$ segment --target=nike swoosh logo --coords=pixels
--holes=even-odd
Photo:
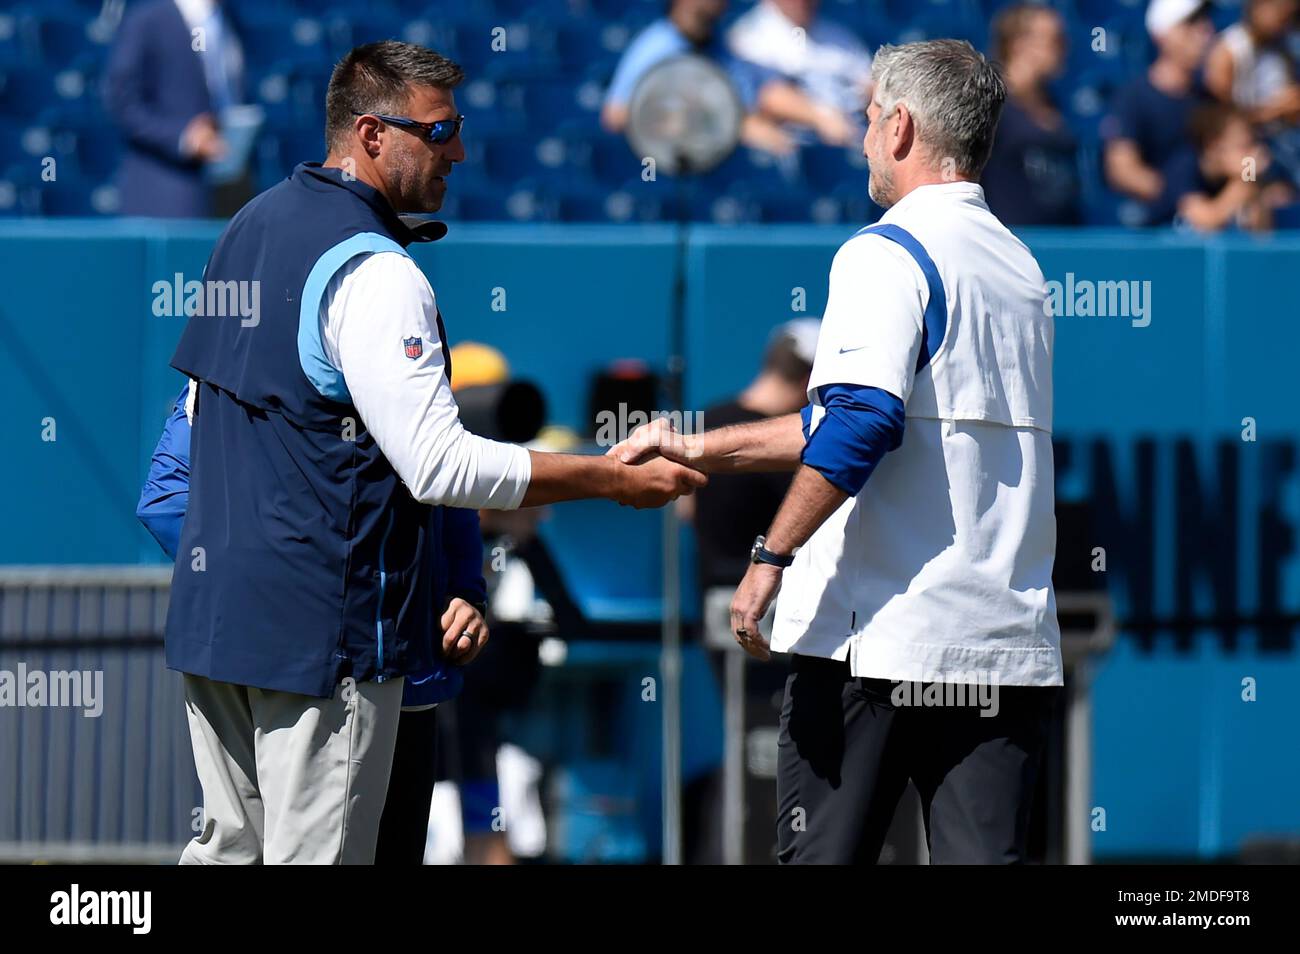
[[[851,348],[844,348],[842,346],[839,350],[839,354],[844,354],[859,350],[861,350],[867,346],[858,346]]]

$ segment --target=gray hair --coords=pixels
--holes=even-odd
[[[892,115],[899,103],[906,105],[916,127],[916,136],[936,161],[951,157],[959,174],[977,178],[987,161],[1007,90],[997,68],[965,40],[943,39],[880,47],[872,65],[882,120]]]

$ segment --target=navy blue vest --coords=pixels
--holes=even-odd
[[[288,179],[252,200],[234,217],[215,245],[203,276],[208,289],[227,282],[258,282],[260,311],[255,318],[201,314],[190,316],[171,365],[201,383],[192,436],[190,500],[174,573],[166,631],[166,657],[169,668],[243,685],[328,697],[346,675],[363,682],[420,673],[458,684],[458,676],[440,662],[431,633],[436,625],[433,547],[439,546],[437,510],[414,500],[359,419],[342,374],[327,361],[320,339],[319,311],[324,291],[334,273],[356,255],[383,249],[403,253],[409,242],[441,237],[446,226],[427,222],[417,230],[405,225],[377,190],[313,163],[300,165]]]

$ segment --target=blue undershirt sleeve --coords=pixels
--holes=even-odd
[[[819,399],[826,412],[818,427],[808,439],[801,456],[802,462],[816,470],[832,484],[850,496],[856,496],[885,454],[901,445],[904,429],[904,404],[898,397],[879,388],[834,383],[817,389]],[[804,411],[804,428],[807,435],[811,406]]]

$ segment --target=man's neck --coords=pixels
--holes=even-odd
[[[1148,72],[1148,78],[1153,86],[1160,91],[1173,95],[1180,95],[1185,93],[1190,89],[1192,82],[1192,74],[1171,60],[1162,56],[1153,63]]]
[[[711,37],[707,34],[700,36],[692,32],[691,28],[691,24],[684,14],[678,13],[670,13],[668,18],[682,35],[692,44],[697,47],[702,46],[708,42]]]
[[[322,168],[329,168],[345,170],[345,174],[349,174],[356,180],[375,189],[396,211],[396,207],[387,193],[386,185],[372,167],[358,163],[353,156],[340,156],[330,153],[322,164]]]
[[[1022,101],[1038,102],[1044,98],[1044,87],[1042,79],[1032,67],[1024,66],[1014,62],[1006,67],[1004,77],[1008,93],[1013,97]]]
[[[915,176],[904,178],[896,175],[895,181],[898,185],[896,204],[918,189],[930,185],[946,185],[958,182],[976,183],[978,180],[963,174],[954,174],[946,176],[941,172],[930,169],[917,171]]]

